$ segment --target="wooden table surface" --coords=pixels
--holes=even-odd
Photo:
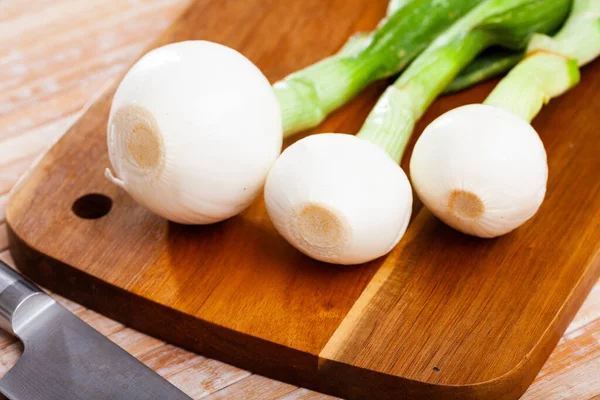
[[[4,212],[9,190],[40,154],[67,130],[91,101],[110,83],[114,81],[157,35],[172,22],[190,0],[1,0],[0,5],[0,258],[10,263],[4,222]],[[255,399],[325,399],[330,397],[269,379],[180,349],[132,330],[69,301],[56,296],[58,300],[87,322],[164,376],[194,398]],[[600,282],[595,287],[538,376],[523,398],[528,399],[581,399],[600,398]],[[0,331],[0,376],[13,366],[23,348],[15,339]]]

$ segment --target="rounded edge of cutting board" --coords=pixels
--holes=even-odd
[[[344,387],[343,392],[345,397],[356,399],[370,398],[372,391],[382,391],[386,395],[372,397],[386,399],[433,399],[454,400],[477,399],[500,399],[504,400],[519,399],[527,390],[558,343],[571,320],[571,316],[579,309],[594,286],[596,277],[600,271],[600,261],[589,266],[595,273],[590,272],[583,277],[576,290],[573,290],[562,306],[561,311],[529,353],[509,371],[493,379],[487,381],[463,385],[448,385],[417,381],[371,370],[356,367],[343,362],[323,358],[319,358],[319,370],[322,375],[326,375],[331,382],[343,383]]]
[[[560,317],[556,319],[526,357],[507,373],[489,381],[465,385],[445,385],[414,380],[363,368],[334,360],[322,358],[212,324],[119,288],[38,251],[17,234],[13,228],[8,213],[7,226],[11,254],[19,270],[31,279],[46,288],[137,330],[184,348],[272,378],[348,399],[438,399],[451,400],[474,399],[517,399],[525,392],[552,351],[570,320],[570,315],[577,310],[594,284],[593,274],[586,274],[587,281],[578,285],[579,290],[574,290],[564,304]]]

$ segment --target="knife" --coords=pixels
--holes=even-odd
[[[0,392],[10,400],[64,400],[125,399],[129,400],[156,399],[192,400],[188,396],[115,344],[61,306],[52,298],[0,260],[0,327],[16,336],[23,342],[24,352],[16,364],[0,381]]]

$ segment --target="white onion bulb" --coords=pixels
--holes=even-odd
[[[260,191],[271,166],[281,151],[282,133],[280,109],[275,95],[268,81],[257,67],[237,51],[218,44],[204,41],[187,41],[164,46],[147,53],[130,69],[120,84],[113,99],[108,126],[108,148],[114,175],[107,168],[107,175],[112,181],[121,186],[139,203],[158,214],[172,221],[190,224],[204,224],[216,222],[231,217],[246,208]]]
[[[521,225],[535,214],[544,199],[548,172],[546,153],[539,136],[529,123],[512,113],[490,105],[474,104],[454,109],[439,117],[428,126],[416,143],[410,163],[410,174],[415,191],[430,211],[447,224],[462,232],[481,237],[495,237],[510,232]]]
[[[268,213],[275,227],[289,243],[310,257],[327,262],[341,264],[356,264],[369,261],[388,253],[398,242],[406,230],[412,210],[412,191],[405,173],[381,148],[367,141],[351,135],[341,134],[320,134],[307,137],[295,143],[285,150],[277,160],[268,176],[265,187],[265,200]]]

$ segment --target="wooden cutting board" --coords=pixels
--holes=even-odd
[[[417,203],[408,233],[390,255],[365,265],[346,267],[323,264],[303,256],[278,236],[267,217],[261,199],[241,215],[216,225],[191,227],[169,223],[137,206],[129,196],[103,179],[103,169],[109,165],[105,141],[106,122],[114,87],[104,94],[16,187],[6,211],[13,256],[22,271],[42,285],[135,328],[184,347],[265,375],[347,398],[467,399],[517,398],[532,381],[600,273],[600,138],[598,128],[600,65],[597,61],[583,70],[582,84],[544,109],[534,124],[547,148],[550,171],[547,198],[536,217],[515,232],[492,241],[468,237],[447,228]],[[220,42],[244,52],[273,81],[336,51],[352,32],[372,29],[385,12],[386,0],[306,0],[301,2],[206,0],[196,2],[154,45],[188,39],[205,39]],[[376,84],[314,132],[356,132],[384,86],[384,82]],[[417,129],[415,137],[434,117],[458,105],[482,101],[493,86],[492,82],[436,102]]]

